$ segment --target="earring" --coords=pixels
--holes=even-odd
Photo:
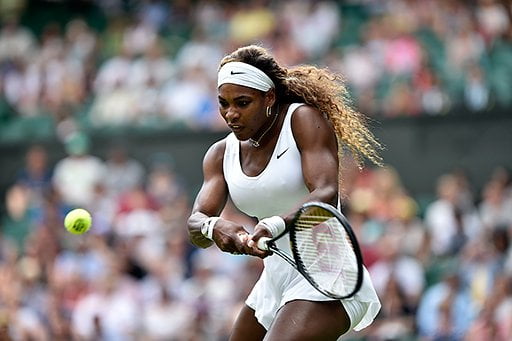
[[[268,106],[266,108],[266,116],[269,117],[272,115],[271,108],[272,107]]]

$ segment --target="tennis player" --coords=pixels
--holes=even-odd
[[[204,181],[195,201],[192,213],[188,221],[189,236],[192,243],[204,249],[215,243],[220,250],[235,254],[247,254],[264,258],[264,271],[247,299],[236,321],[230,340],[335,340],[352,329],[361,330],[372,323],[381,306],[366,269],[362,289],[352,298],[341,300],[334,300],[316,291],[295,269],[280,258],[260,250],[255,246],[259,238],[275,236],[285,229],[285,224],[291,221],[296,210],[305,202],[320,201],[334,205],[338,205],[339,161],[344,148],[350,150],[362,166],[363,157],[380,164],[378,152],[380,145],[365,125],[362,116],[346,104],[347,91],[340,79],[327,70],[311,66],[288,68],[279,65],[266,49],[253,45],[240,48],[222,59],[218,75],[218,99],[220,113],[232,131],[227,137],[213,144],[206,153],[203,162]],[[256,218],[254,230],[249,232],[240,224],[219,217],[229,197],[241,212]]]

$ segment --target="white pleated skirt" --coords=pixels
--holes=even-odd
[[[287,303],[294,300],[329,301],[333,299],[324,295],[316,290],[298,271],[285,261],[275,254],[264,259],[264,269],[262,274],[249,295],[245,303],[255,311],[255,316],[260,323],[268,330],[279,309]],[[368,271],[364,268],[362,288],[351,298],[340,300],[351,320],[351,329],[358,331],[370,325],[373,321],[381,308],[381,304],[373,286]]]

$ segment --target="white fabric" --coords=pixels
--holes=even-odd
[[[301,158],[290,128],[290,115],[287,115],[282,129],[275,148],[267,167],[259,174],[253,177],[248,176],[242,171],[239,153],[240,149],[239,142],[233,133],[226,138],[226,146],[223,163],[224,174],[232,200],[241,211],[251,216],[260,218],[282,214],[291,211],[297,204],[298,200],[309,193],[304,181],[301,168]],[[299,106],[293,103],[289,108],[288,113],[292,112]]]
[[[259,224],[263,225],[271,234],[274,238],[275,237],[279,235],[285,230],[286,226],[285,222],[283,218],[279,216],[274,216],[266,218],[259,220]]]
[[[229,83],[244,86],[259,90],[265,92],[275,87],[273,81],[261,70],[249,64],[240,62],[230,62],[223,65],[218,72],[218,87],[226,83]]]
[[[322,294],[315,289],[293,268],[278,256],[268,257],[264,260],[265,267],[263,273],[248,297],[245,303],[250,307],[255,310],[255,315],[258,321],[268,330],[279,309],[287,303],[299,299],[313,301],[329,301],[333,299]],[[357,331],[361,330],[370,325],[381,308],[381,304],[373,287],[370,276],[366,268],[363,268],[363,285],[360,291],[352,298],[341,300],[342,303],[350,319],[351,325],[350,329]]]
[[[203,236],[210,240],[213,240],[213,230],[216,223],[220,218],[221,217],[215,216],[214,217],[210,217],[206,219],[203,223],[201,230],[201,232]]]
[[[288,110],[276,146],[269,162],[264,170],[256,176],[250,177],[243,173],[239,157],[240,143],[232,133],[227,137],[223,165],[224,173],[233,203],[241,210],[250,216],[265,217],[281,214],[292,210],[300,199],[308,193],[302,174],[301,156],[296,144],[291,127],[291,119],[293,112],[302,104],[291,104]],[[281,306],[293,300],[304,299],[314,301],[326,301],[332,299],[316,291],[303,276],[281,258],[274,255],[264,259],[264,271],[246,301],[247,305],[255,310],[255,316],[267,330]],[[368,273],[365,268],[362,288],[354,297],[341,301],[350,317],[352,329],[361,330],[371,323],[380,309],[380,302],[374,289]],[[277,241],[278,247],[291,255],[288,235]]]

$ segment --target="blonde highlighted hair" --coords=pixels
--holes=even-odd
[[[349,149],[360,169],[364,166],[364,158],[378,165],[382,165],[382,159],[379,152],[383,147],[369,129],[366,117],[351,107],[349,94],[342,77],[324,68],[320,68],[310,65],[303,65],[290,68],[285,68],[279,65],[265,48],[255,45],[250,45],[240,48],[223,58],[221,66],[228,62],[237,61],[253,65],[267,74],[273,81],[276,87],[276,97],[279,102],[287,103],[302,102],[315,107],[323,113],[333,126],[338,142],[338,151],[340,163],[342,159],[345,148]]]

